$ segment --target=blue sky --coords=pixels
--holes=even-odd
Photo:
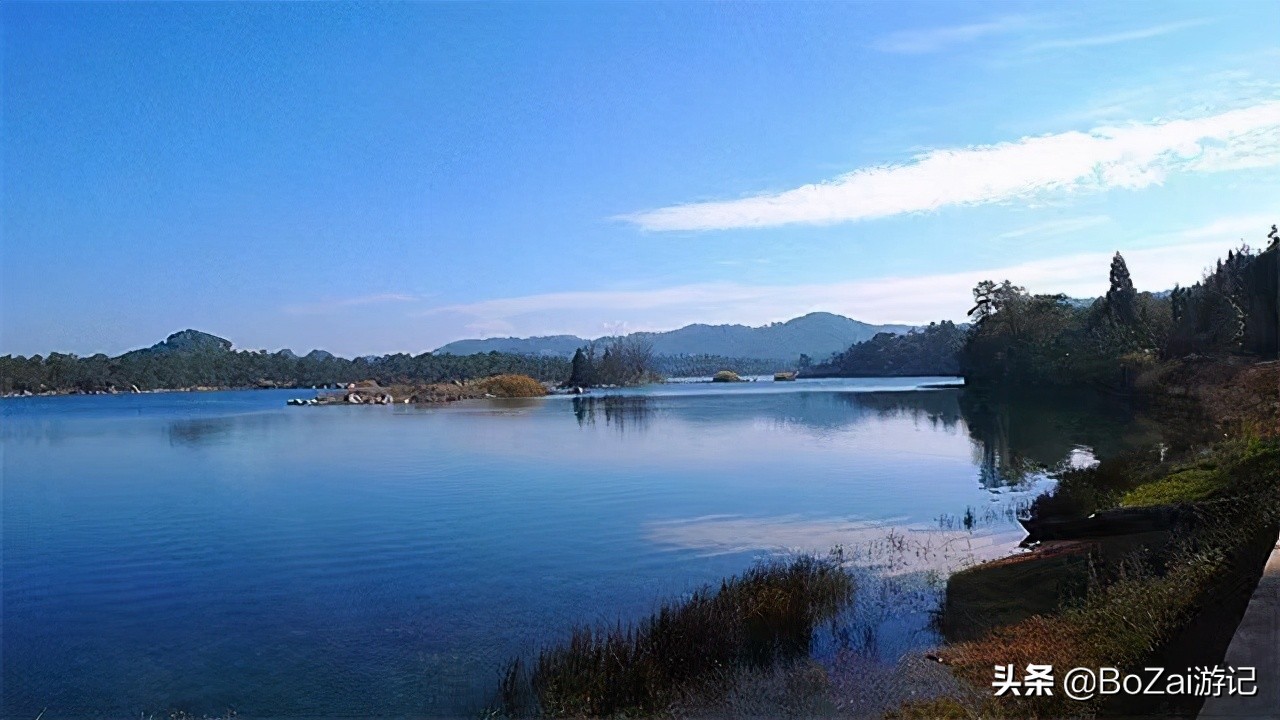
[[[1280,3],[1226,3],[536,4],[3,4],[3,243],[0,247],[0,353],[121,352],[190,326],[221,335],[246,348],[324,348],[344,354],[419,352],[465,337],[667,329],[693,322],[763,324],[822,309],[877,323],[962,319],[975,280],[1010,278],[1035,290],[1087,295],[1105,291],[1109,255],[1124,251],[1138,286],[1152,290],[1188,282],[1242,237],[1259,246],[1280,210]]]

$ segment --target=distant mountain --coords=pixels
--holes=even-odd
[[[816,361],[848,348],[852,344],[866,340],[881,332],[906,333],[913,325],[872,325],[831,313],[815,312],[787,321],[758,327],[696,324],[665,332],[634,334],[652,341],[655,354],[663,356],[714,355],[727,357],[793,361],[801,354],[807,354]],[[437,354],[464,355],[494,351],[547,356],[568,357],[590,341],[570,334],[544,337],[476,339],[456,341],[436,350]]]
[[[1066,297],[1065,302],[1071,307],[1078,310],[1088,308],[1103,297],[1090,297],[1086,298]],[[1138,294],[1143,295],[1149,295],[1153,298],[1158,299],[1168,299],[1172,294],[1172,289],[1157,291],[1143,291]]]
[[[436,354],[468,355],[494,351],[530,355],[538,355],[562,357],[571,357],[577,348],[584,346],[591,341],[572,335],[556,335],[526,338],[512,338],[468,339],[452,342],[437,349]]]
[[[232,341],[214,335],[190,329],[170,334],[165,340],[150,347],[147,351],[156,354],[221,352],[230,351],[232,347]]]
[[[150,347],[131,351],[125,355],[186,355],[216,353],[229,353],[233,351],[233,342],[218,336],[192,329],[186,329],[169,335],[165,340]],[[321,362],[336,358],[332,353],[317,349],[309,352],[304,358],[314,362]],[[289,361],[302,359],[290,349],[280,349],[273,356]],[[376,360],[378,356],[369,356]]]

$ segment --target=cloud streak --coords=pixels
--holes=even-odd
[[[1082,253],[998,267],[911,277],[893,277],[836,283],[791,285],[749,285],[734,283],[701,283],[649,290],[561,292],[490,300],[431,308],[418,315],[455,318],[481,326],[501,327],[504,334],[541,334],[570,333],[588,337],[599,336],[606,321],[625,321],[629,330],[666,330],[693,322],[767,324],[817,310],[836,312],[868,322],[920,324],[942,319],[962,320],[971,302],[971,290],[978,281],[1010,279],[1034,292],[1061,293],[1077,297],[1094,297],[1106,292],[1111,251]],[[1232,242],[1221,239],[1190,241],[1199,231],[1187,231],[1174,244],[1124,251],[1138,288],[1146,290],[1161,290],[1199,280],[1202,271],[1228,250]]]
[[[420,300],[417,296],[400,293],[382,293],[363,296],[289,305],[282,308],[283,312],[296,315],[319,314],[325,314],[349,308],[378,304],[409,302]]]
[[[1028,137],[1005,143],[928,151],[906,163],[865,167],[833,179],[788,190],[732,200],[688,203],[635,213],[621,218],[649,231],[693,231],[772,227],[799,224],[825,225],[939,210],[943,208],[1032,200],[1052,194],[1099,192],[1115,189],[1135,190],[1162,183],[1171,175],[1182,173],[1205,173],[1280,165],[1280,100],[1273,100],[1200,118],[1160,121]]]
[[[1028,23],[1023,17],[1011,16],[984,22],[952,26],[900,31],[888,34],[872,43],[872,48],[885,53],[911,55],[936,53],[956,45],[967,44],[987,37],[1006,34],[1025,27]]]
[[[998,238],[1009,240],[1025,238],[1034,239],[1059,236],[1110,223],[1111,219],[1104,215],[1063,219],[1051,221],[1017,229],[1000,234]]]
[[[1036,51],[1102,46],[1148,39],[1207,24],[1207,20],[1192,20],[1158,25],[1144,28],[1107,34],[1043,41],[1030,46],[1029,50]]]

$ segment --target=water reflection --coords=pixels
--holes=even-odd
[[[605,396],[579,396],[573,398],[572,406],[574,415],[580,427],[596,425],[601,419],[606,426],[615,427],[621,434],[629,430],[644,432],[652,418],[654,401],[652,397],[628,395],[607,395]]]
[[[1132,404],[1099,393],[1075,392],[1070,397],[1049,393],[994,396],[973,391],[965,391],[959,394],[959,404],[968,432],[974,441],[980,482],[986,488],[1018,486],[1039,475],[1069,466],[1076,466],[1135,449],[1152,446],[1161,439],[1159,427],[1136,411]]]
[[[708,554],[822,552],[838,547],[853,564],[890,575],[932,570],[943,571],[999,556],[1007,552],[1013,539],[1009,526],[973,532],[962,529],[940,529],[892,520],[864,520],[844,518],[806,518],[793,515],[761,518],[716,516],[649,523],[646,529],[650,540],[661,545],[699,551]]]
[[[226,441],[231,437],[238,420],[235,416],[178,420],[170,423],[167,428],[167,435],[170,445],[180,445],[197,446]]]
[[[261,435],[269,431],[271,427],[290,420],[286,415],[261,413],[205,417],[185,418],[168,421],[164,431],[171,446],[201,447],[205,446],[230,444],[246,434]]]
[[[204,715],[233,706],[253,716],[359,716],[374,695],[389,716],[463,715],[467,700],[491,692],[502,661],[557,639],[579,622],[643,617],[660,601],[742,571],[756,554],[842,545],[860,573],[855,617],[841,626],[854,650],[886,662],[931,643],[930,616],[945,569],[1016,546],[1018,504],[1043,488],[1034,469],[1107,455],[1139,441],[1144,426],[1081,401],[987,400],[953,389],[911,390],[921,382],[894,378],[896,393],[881,379],[656,389],[574,398],[468,402],[433,408],[285,407],[294,391],[33,399],[0,408],[5,474],[4,717],[35,717],[52,696],[66,715],[125,715],[180,706]],[[199,679],[199,693],[182,691],[189,678]]]
[[[798,430],[822,438],[874,421],[902,419],[946,434],[963,430],[971,438],[978,482],[987,489],[1022,488],[1047,473],[1066,467],[1085,465],[1115,454],[1153,445],[1161,440],[1160,428],[1123,401],[1099,394],[1075,393],[1069,398],[1051,394],[993,396],[959,388],[908,392],[799,392],[788,394],[727,394],[710,403],[698,395],[615,394],[572,398],[572,412],[580,428],[603,424],[624,433],[649,430],[656,420],[694,425],[756,424],[779,431]]]
[[[906,393],[900,392],[870,393],[844,393],[837,396],[845,402],[857,406],[861,409],[872,410],[881,418],[907,417],[917,424],[923,420],[935,429],[954,431],[963,419],[959,399],[961,394],[959,390],[944,389]]]
[[[586,427],[602,423],[625,433],[629,430],[646,431],[657,416],[694,424],[721,424],[727,422],[763,422],[778,428],[795,427],[810,430],[843,431],[872,419],[910,418],[914,423],[924,422],[936,429],[954,431],[963,418],[957,398],[960,392],[953,390],[910,392],[840,392],[773,394],[750,394],[718,396],[713,404],[702,395],[642,395],[615,394],[573,397],[572,411],[579,426]]]

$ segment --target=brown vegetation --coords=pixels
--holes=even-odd
[[[547,394],[547,389],[538,381],[528,376],[512,374],[503,374],[476,381],[471,385],[486,394],[501,398],[523,398],[540,397]]]
[[[1151,397],[1167,402],[1180,400],[1194,403],[1201,412],[1228,432],[1246,431],[1269,437],[1280,437],[1280,361],[1254,362],[1242,357],[1210,358],[1193,356],[1176,362],[1165,363],[1139,376],[1135,382],[1135,388]]]
[[[345,390],[320,396],[323,404],[376,404],[399,403],[428,404],[453,402],[461,400],[489,398],[529,398],[545,396],[548,391],[542,383],[528,376],[515,374],[503,374],[476,380],[416,385],[404,384],[380,385],[373,381],[362,381]]]

